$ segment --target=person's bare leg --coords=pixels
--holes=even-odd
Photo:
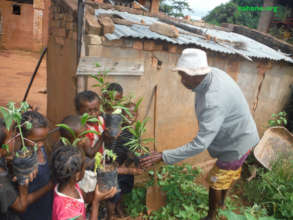
[[[123,195],[121,195],[121,196],[118,200],[116,204],[116,210],[119,217],[122,218],[126,216],[125,211],[124,213],[124,209],[122,203],[123,199]]]
[[[211,188],[209,190],[209,207],[208,216],[205,217],[200,220],[216,220],[217,213],[217,209],[221,206],[222,198],[222,190],[215,190]]]
[[[227,194],[228,190],[222,190],[221,193],[222,191],[221,205],[220,206],[221,208],[225,208],[225,201]]]
[[[116,204],[112,202],[108,201],[107,202],[107,213],[108,215],[107,220],[112,220],[114,219],[115,211],[115,206]]]

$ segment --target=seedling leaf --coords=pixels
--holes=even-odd
[[[100,133],[94,130],[87,130],[85,131],[84,131],[78,135],[80,136],[78,137],[82,137],[90,133],[97,134],[95,135],[100,135]]]
[[[95,123],[100,121],[96,118],[91,118],[86,121],[90,122]]]
[[[89,114],[88,113],[84,113],[81,118],[81,123],[83,126],[87,123],[89,116]]]
[[[3,144],[1,148],[4,149],[8,152],[9,152],[9,146],[7,144]]]
[[[28,121],[25,121],[26,130],[27,129],[29,130],[32,129],[32,123]]]
[[[66,124],[57,124],[56,126],[67,130],[69,133],[70,131],[70,133],[74,138],[75,140],[76,136],[75,133],[71,127],[70,127]]]
[[[71,145],[70,141],[66,138],[64,137],[60,137],[61,142],[65,145]]]

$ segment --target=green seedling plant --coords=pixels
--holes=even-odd
[[[142,153],[149,153],[149,150],[145,145],[149,143],[154,141],[154,139],[152,138],[143,138],[143,135],[146,131],[146,123],[148,122],[149,118],[147,118],[142,121],[140,121],[138,120],[134,125],[134,127],[130,126],[127,126],[122,129],[129,129],[129,131],[134,137],[130,139],[128,143],[125,144],[125,146],[128,146],[130,150],[136,154],[137,156],[141,156]]]
[[[287,113],[283,111],[281,112],[280,112],[276,114],[272,114],[272,120],[271,118],[268,122],[269,127],[278,126],[283,126],[287,125]]]
[[[28,103],[26,102],[21,102],[19,107],[18,108],[14,102],[9,102],[7,106],[7,107],[0,106],[0,111],[4,120],[7,130],[9,131],[15,127],[18,132],[18,134],[17,134],[8,141],[8,144],[13,140],[17,138],[18,137],[20,137],[22,146],[21,151],[25,154],[29,152],[29,151],[25,144],[25,140],[34,143],[34,149],[36,150],[37,148],[36,143],[28,139],[24,138],[22,130],[23,126],[24,126],[28,129],[32,129],[32,125],[29,121],[25,121],[22,125],[21,121],[22,119],[22,113],[27,112],[30,107]],[[3,144],[5,145],[2,145],[2,149],[5,149],[8,153],[9,149],[9,148],[7,144]],[[16,156],[18,157],[20,153],[16,152]]]
[[[127,213],[132,217],[136,217],[144,215],[145,219],[156,220],[198,220],[207,214],[208,208],[208,193],[206,189],[194,182],[198,176],[199,178],[200,170],[196,169],[193,169],[191,165],[183,164],[185,165],[168,165],[162,166],[158,172],[149,171],[149,175],[153,178],[143,187],[134,188],[130,194],[126,195],[124,202],[129,205],[126,208]],[[162,190],[166,193],[166,205],[160,209],[152,212],[150,216],[146,216],[146,189],[150,186],[154,184],[154,175],[157,175],[157,182]]]
[[[100,99],[101,103],[100,107],[100,111],[104,113],[108,112],[112,112],[114,114],[121,114],[122,116],[122,110],[123,110],[131,117],[133,117],[129,110],[126,106],[124,105],[128,103],[127,100],[131,100],[132,96],[126,96],[119,100],[116,100],[115,97],[117,93],[116,91],[112,91],[108,90],[110,83],[106,82],[107,71],[103,72],[99,72],[98,74],[92,75],[90,76],[93,78],[98,82],[92,86],[100,88],[102,94]],[[95,64],[99,67],[101,65],[97,64]]]
[[[75,147],[76,147],[79,142],[84,138],[86,137],[84,136],[90,133],[93,133],[97,135],[101,135],[96,131],[92,130],[87,130],[82,132],[78,135],[77,136],[73,129],[66,124],[56,124],[57,127],[65,129],[72,135],[73,139],[72,144],[67,138],[63,137],[60,137],[61,142],[66,145],[71,145]],[[88,113],[84,113],[81,117],[81,122],[82,126],[85,126],[87,122],[97,123],[101,123],[97,118],[93,117],[91,117]]]
[[[103,154],[103,155],[99,152],[96,153],[95,158],[94,172],[96,173],[98,169],[103,170],[105,170],[106,166],[106,159],[111,159],[113,163],[114,162],[115,162],[117,158],[117,155],[111,150],[106,149]]]

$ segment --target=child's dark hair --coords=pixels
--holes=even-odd
[[[82,128],[81,117],[76,115],[69,115],[63,119],[62,123],[68,125],[75,133],[77,136],[77,132],[81,130]],[[68,130],[61,127],[60,126],[59,130],[61,137],[64,137],[68,139],[72,139],[73,137],[71,133]]]
[[[6,134],[5,129],[6,129],[4,120],[1,118],[0,119],[0,147],[3,145],[7,135]]]
[[[107,89],[107,90],[111,91],[115,91],[121,94],[123,94],[123,89],[121,85],[117,83],[111,83],[111,85],[110,83]]]
[[[78,172],[82,171],[83,161],[83,157],[81,152],[79,148],[67,145],[68,146],[61,146],[55,149],[55,150],[52,154],[52,167],[53,177],[56,182],[61,184],[65,184],[69,182],[72,177]]]
[[[28,121],[32,124],[32,128],[47,128],[48,126],[48,121],[45,116],[36,111],[28,111],[22,114],[22,116],[21,124],[22,124],[26,121]],[[31,134],[32,130],[33,129],[27,129],[25,125],[23,126],[22,127],[22,131],[24,136],[26,137]]]
[[[100,100],[100,99],[97,93],[93,92],[94,91],[86,90],[88,91],[84,91],[77,94],[75,98],[75,105],[76,111],[78,111],[79,113],[82,103],[83,102],[85,101],[90,102],[96,99]]]

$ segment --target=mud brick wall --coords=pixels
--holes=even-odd
[[[0,3],[1,24],[2,28],[1,33],[0,45],[7,49],[21,49],[35,51],[41,51],[41,49],[47,46],[48,32],[47,33],[48,25],[48,21],[50,0],[38,0],[26,3],[19,3],[14,1],[2,0]],[[20,7],[20,14],[18,15],[13,13],[13,9],[14,5]]]

